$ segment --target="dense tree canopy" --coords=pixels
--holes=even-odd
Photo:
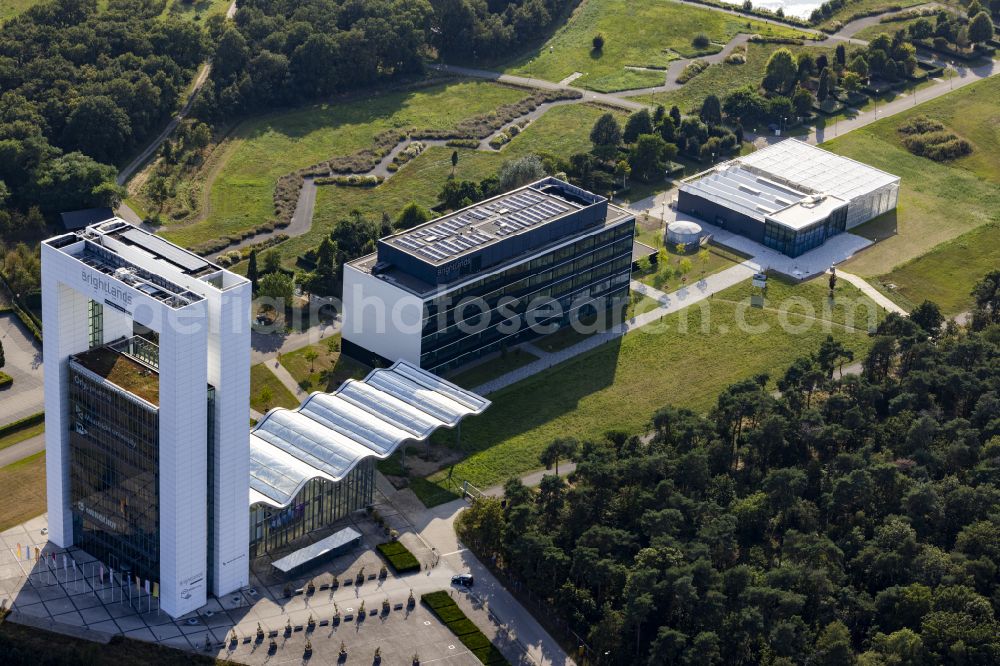
[[[927,330],[910,319],[896,316],[881,325],[862,375],[833,375],[843,353],[832,340],[814,355],[797,361],[779,382],[781,394],[774,394],[762,376],[726,388],[707,417],[667,406],[653,416],[650,438],[612,433],[603,441],[583,441],[573,454],[578,468],[566,479],[548,475],[536,491],[511,480],[502,499],[479,499],[459,520],[459,531],[468,544],[546,602],[553,616],[584,638],[597,664],[994,664],[1000,662],[1000,577],[1000,328]],[[941,328],[931,306],[923,306],[927,327]]]
[[[0,31],[0,166],[0,178],[9,190],[8,205],[23,211],[37,204],[45,213],[115,202],[120,194],[114,183],[115,169],[105,164],[118,162],[147,139],[176,107],[179,95],[208,51],[200,28],[188,21],[159,18],[166,0],[110,0],[106,9],[98,13],[96,0],[48,0],[9,20]]]

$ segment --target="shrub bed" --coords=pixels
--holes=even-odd
[[[23,418],[0,427],[0,437],[4,437],[21,430],[44,422],[45,418],[44,412],[40,412]]]
[[[478,148],[480,141],[476,139],[451,139],[446,142],[447,147],[454,147],[471,148],[473,149]]]
[[[484,664],[488,666],[511,666],[507,660],[491,642],[465,615],[446,591],[438,591],[422,595],[421,602],[426,605],[437,618],[442,621],[477,658]]]
[[[13,384],[13,378],[0,370],[0,389],[7,388]]]
[[[492,148],[499,150],[503,145],[507,144],[510,140],[510,136],[505,133],[499,133],[490,139],[489,144]]]
[[[421,570],[421,565],[417,559],[403,544],[398,541],[392,541],[377,545],[377,548],[393,568],[396,574],[402,574]]]
[[[353,174],[349,175],[339,175],[319,177],[314,180],[316,185],[328,185],[332,184],[336,185],[356,187],[375,187],[384,181],[383,177],[374,175],[362,175]]]
[[[710,64],[703,60],[694,60],[687,65],[676,80],[677,83],[684,84],[706,69]]]
[[[913,118],[899,127],[897,131],[902,135],[901,143],[914,155],[926,157],[935,161],[946,161],[967,155],[972,152],[972,144],[950,130],[941,122],[923,115]]]

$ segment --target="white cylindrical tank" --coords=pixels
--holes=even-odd
[[[702,233],[702,229],[700,225],[692,221],[679,220],[669,224],[667,230],[667,243],[674,245],[680,244],[689,245],[698,243]]]

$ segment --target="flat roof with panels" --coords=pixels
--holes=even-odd
[[[849,201],[900,180],[900,177],[855,160],[831,152],[796,139],[786,139],[734,160],[744,166],[786,181],[794,187],[814,193],[824,193]]]
[[[434,265],[440,265],[473,252],[478,248],[498,243],[507,238],[544,225],[589,206],[603,202],[604,198],[553,179],[543,180],[469,206],[408,230],[386,237],[381,241]]]

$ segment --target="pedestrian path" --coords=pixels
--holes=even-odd
[[[301,399],[305,393],[294,378],[280,362],[266,365],[289,391],[296,397]]]
[[[857,288],[861,291],[878,305],[888,311],[903,315],[908,315],[904,309],[873,287],[865,280],[859,276],[838,270],[837,273],[838,278],[842,278]]]
[[[665,316],[708,298],[714,294],[748,279],[760,269],[752,260],[748,260],[669,294],[663,293],[637,281],[631,281],[632,289],[656,299],[660,304],[657,308],[640,314],[605,331],[593,334],[575,345],[553,352],[547,352],[537,360],[472,389],[480,395],[492,393],[539,373],[557,364],[620,338],[626,334],[660,320]]]

